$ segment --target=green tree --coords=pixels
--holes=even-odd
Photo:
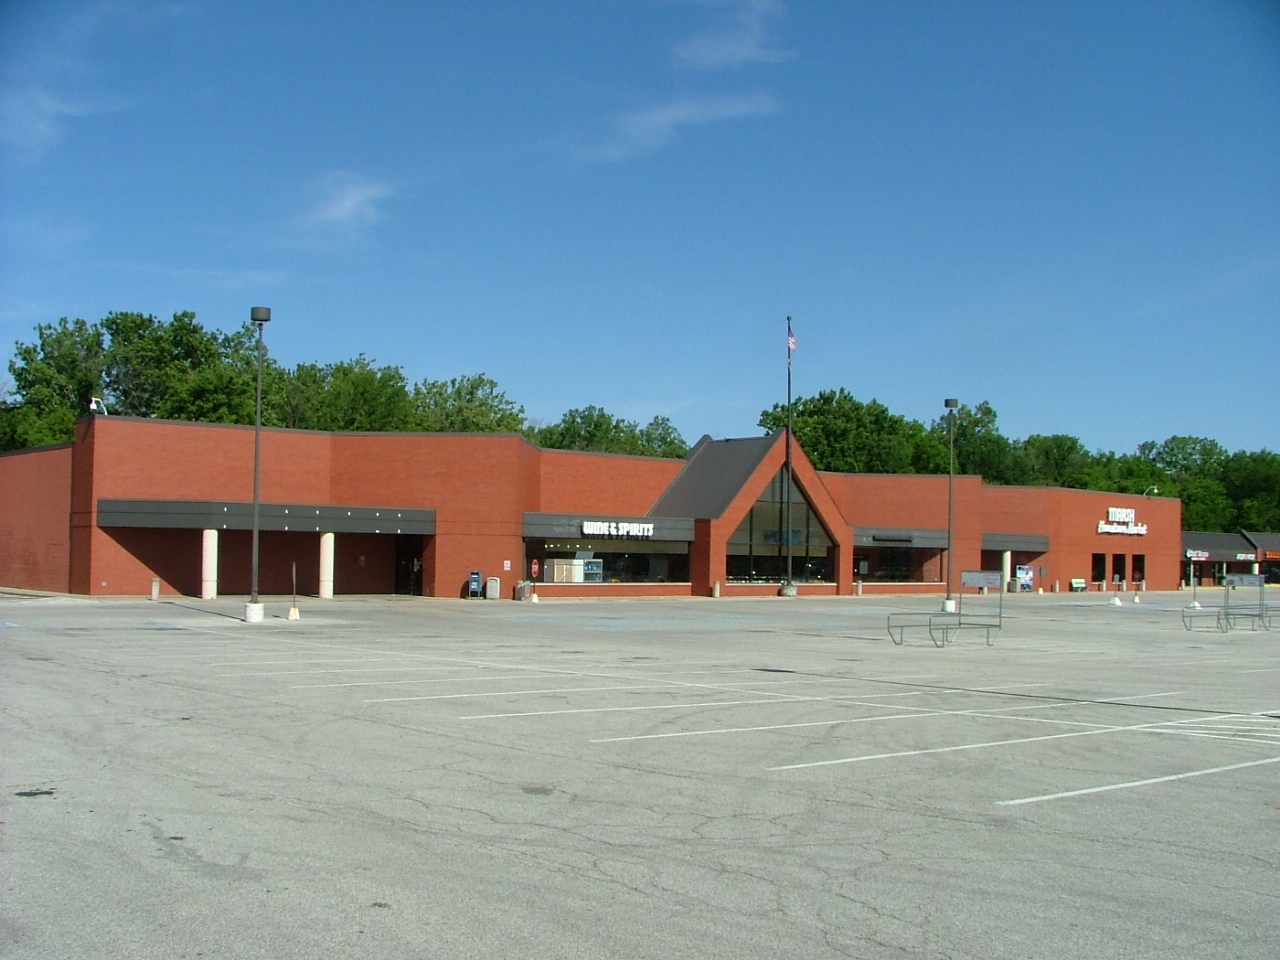
[[[792,402],[792,420],[795,437],[816,469],[835,472],[900,473],[946,472],[946,449],[918,422],[895,414],[875,399],[863,404],[844,388],[821,391],[813,397],[801,397]],[[757,424],[770,433],[787,426],[786,404],[776,404],[761,413]]]
[[[413,387],[412,396],[414,425],[416,429],[433,432],[466,433],[521,432],[525,427],[524,409],[508,398],[493,379],[480,372],[476,375],[456,377],[446,381],[425,379]]]
[[[567,410],[559,422],[532,431],[532,439],[542,447],[552,449],[580,450],[676,458],[684,456],[689,447],[667,418],[655,417],[643,430],[637,422],[615,417],[603,409],[595,406]]]
[[[689,445],[667,417],[656,416],[639,431],[639,443],[641,452],[645,455],[664,458],[681,459],[688,454]]]
[[[1226,495],[1236,508],[1235,523],[1240,529],[1264,532],[1280,532],[1280,455],[1265,449],[1254,452],[1237,451],[1223,461],[1221,475]]]
[[[362,354],[353,360],[330,364],[323,369],[328,386],[324,399],[322,429],[353,431],[400,431],[412,429],[414,424],[414,410],[406,379],[398,366],[375,367]]]
[[[100,324],[108,339],[104,369],[109,408],[115,414],[181,420],[246,424],[254,422],[257,354],[257,332],[250,323],[231,333],[205,329],[190,311],[175,313],[168,324],[150,315],[124,312],[110,313]]]
[[[1182,501],[1182,521],[1184,529],[1209,532],[1227,532],[1237,529],[1235,508],[1228,497],[1225,487],[1219,480],[1205,476],[1193,476],[1184,481],[1178,488]]]
[[[291,370],[272,364],[264,370],[263,404],[263,423],[275,427],[317,430],[325,429],[330,381],[327,370],[314,363],[301,363]]]
[[[1227,459],[1227,451],[1216,441],[1205,438],[1182,436],[1172,436],[1157,446],[1149,443],[1139,446],[1139,455],[1147,456],[1168,473],[1175,483],[1181,485],[1191,478],[1220,478],[1224,464]]]
[[[959,473],[980,475],[989,482],[999,484],[1024,484],[1030,482],[1031,472],[1022,451],[1000,432],[997,423],[997,413],[988,401],[983,401],[972,408],[962,404],[955,412],[954,419],[956,468]],[[930,431],[943,445],[948,443],[949,425],[947,416],[943,416],[933,422]]]
[[[55,324],[37,324],[35,343],[15,343],[15,356],[8,366],[18,402],[6,404],[3,414],[4,425],[0,429],[0,441],[15,449],[69,442],[74,438],[74,421],[87,413],[90,398],[104,395],[104,339],[100,328],[81,319],[70,321],[64,317]]]
[[[1028,483],[1079,488],[1086,486],[1086,475],[1093,457],[1077,437],[1062,434],[1046,435],[1035,434],[1028,437],[1019,444],[1029,472]]]

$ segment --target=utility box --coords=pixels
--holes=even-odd
[[[500,578],[496,577],[490,577],[486,580],[484,598],[487,600],[496,600],[500,599]]]
[[[483,596],[482,576],[480,571],[471,571],[468,578],[467,589],[467,598],[478,598]]]

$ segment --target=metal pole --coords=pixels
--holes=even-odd
[[[255,415],[255,435],[253,489],[252,544],[251,587],[251,603],[259,603],[259,520],[260,484],[261,411],[262,367],[263,325],[258,323],[257,362],[257,381]]]
[[[946,581],[946,605],[949,612],[952,603],[954,514],[954,414],[959,402],[955,399],[947,399],[943,401],[947,410],[949,434],[949,472],[948,495],[948,525],[947,548]]]
[[[787,409],[788,415],[786,445],[786,492],[785,496],[786,510],[786,572],[784,583],[790,587],[792,583],[793,562],[792,557],[792,437],[793,429],[792,406],[792,355],[794,351],[794,338],[791,326],[791,317],[787,316]]]
[[[251,321],[258,326],[257,353],[257,378],[255,412],[255,432],[253,486],[251,584],[250,604],[256,608],[259,602],[259,516],[260,494],[261,427],[262,386],[263,366],[263,334],[265,323],[270,320],[270,308],[254,307],[251,311]]]

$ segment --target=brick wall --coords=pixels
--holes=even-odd
[[[44,450],[0,455],[0,584],[46,591],[64,592],[68,590],[70,571],[70,528],[72,447],[63,446]]]

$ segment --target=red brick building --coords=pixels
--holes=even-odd
[[[500,579],[502,596],[511,597],[517,582],[532,580],[542,596],[772,595],[789,568],[800,593],[944,592],[947,571],[948,477],[817,473],[797,444],[792,447],[794,485],[786,496],[786,436],[699,442],[684,461],[541,449],[513,435],[341,434],[267,429],[262,434],[260,588],[266,594],[288,594],[294,570],[302,594],[417,593],[434,596],[462,596],[472,571]],[[0,585],[95,595],[146,595],[157,576],[163,593],[211,596],[249,593],[254,428],[109,417],[87,417],[77,424],[74,444],[0,456]],[[1069,589],[1070,581],[1165,590],[1178,587],[1181,544],[1180,501],[1055,488],[986,486],[977,476],[955,478],[952,583],[966,570],[1000,570],[1027,589]]]

